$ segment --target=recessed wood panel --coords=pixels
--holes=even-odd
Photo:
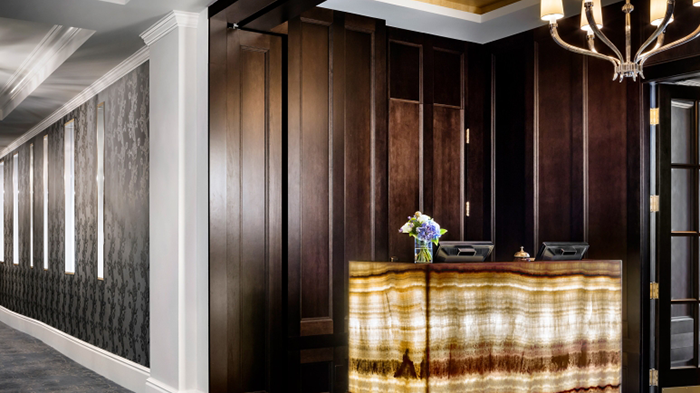
[[[399,229],[415,211],[420,209],[421,179],[421,157],[422,119],[421,115],[422,105],[414,103],[395,100],[391,100],[389,106],[389,250],[390,256],[395,257],[402,261],[413,261],[413,239],[407,235],[399,233]]]
[[[627,90],[625,84],[611,83],[604,77],[607,63],[590,61],[589,65],[588,104],[588,224],[589,242],[592,246],[588,254],[588,258],[615,258],[624,260],[627,254],[627,114]],[[610,105],[611,101],[618,104]]]
[[[462,113],[460,109],[438,106],[434,106],[433,113],[433,145],[435,158],[433,180],[433,206],[432,216],[440,225],[449,231],[440,239],[445,241],[456,240],[462,240],[462,226],[464,214],[462,209],[463,201],[463,158],[464,136],[462,130]]]
[[[538,118],[536,163],[538,192],[538,241],[582,241],[583,228],[578,228],[574,231],[572,227],[575,223],[582,224],[582,220],[573,216],[583,217],[583,197],[576,197],[583,194],[583,180],[578,172],[582,171],[583,145],[576,137],[583,124],[580,114],[582,109],[581,88],[575,81],[582,79],[583,74],[576,74],[575,62],[583,62],[582,56],[559,50],[556,44],[545,42],[537,50],[538,78],[537,93],[539,113]]]
[[[465,240],[491,240],[491,132],[490,127],[491,111],[490,78],[491,60],[488,52],[483,46],[475,44],[467,44],[466,69],[465,125],[470,131],[470,142],[467,147],[465,179],[466,183],[466,197],[470,204],[470,215],[466,219]]]
[[[317,24],[301,23],[301,118],[303,122],[301,130],[301,186],[303,193],[301,204],[301,318],[314,318],[330,316],[331,300],[330,279],[330,201],[329,166],[330,162],[329,119],[330,90],[329,81],[329,46],[330,42],[329,27]]]
[[[242,31],[225,32],[227,44],[226,63],[219,65],[212,63],[212,82],[218,83],[210,90],[215,102],[210,109],[211,124],[210,225],[210,338],[217,344],[211,346],[211,390],[235,392],[276,391],[279,381],[269,378],[279,372],[280,357],[274,355],[280,351],[282,302],[281,217],[281,113],[282,51],[280,38]]]
[[[434,100],[435,104],[443,104],[458,107],[462,106],[463,87],[462,78],[462,54],[435,49],[433,53],[434,58],[433,62],[434,66]]]
[[[532,199],[532,167],[528,168],[532,161],[532,139],[528,140],[528,131],[532,126],[532,112],[528,110],[534,97],[531,86],[532,74],[528,74],[528,60],[532,62],[532,45],[522,45],[494,56],[495,98],[494,102],[495,140],[495,175],[496,179],[495,212],[495,260],[509,260],[521,246],[533,247],[532,206],[528,204]]]
[[[372,150],[375,136],[374,132],[373,109],[375,103],[373,95],[374,84],[373,75],[372,34],[346,30],[346,63],[345,141],[346,145],[345,161],[345,191],[346,205],[345,209],[346,255],[347,260],[371,260],[373,256],[372,250],[375,224],[371,220],[375,213],[373,199],[373,157]]]
[[[392,41],[389,44],[389,63],[390,98],[396,98],[417,101],[421,101],[421,47],[417,45],[413,45]]]
[[[240,257],[239,275],[241,304],[240,320],[245,322],[240,324],[241,349],[241,374],[244,392],[262,390],[265,386],[265,351],[260,350],[266,346],[266,316],[259,307],[266,304],[267,287],[266,272],[268,268],[267,252],[260,252],[265,249],[267,239],[265,223],[268,180],[266,170],[267,149],[266,104],[266,52],[243,48],[241,52],[240,67],[240,95],[245,98],[241,100],[240,153],[241,166],[240,179],[242,186],[240,200],[240,246],[238,250]]]

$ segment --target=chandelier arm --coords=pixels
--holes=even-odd
[[[645,55],[655,50],[658,50],[658,47],[656,47],[647,53],[643,53],[646,48],[655,40],[659,37],[663,35],[667,27],[671,22],[673,16],[675,5],[675,0],[668,0],[666,13],[662,22],[655,31],[645,42],[639,49],[635,57],[634,62],[637,63]],[[663,43],[663,37],[662,40]]]
[[[658,50],[663,44],[665,39],[665,33],[662,33],[662,34],[658,36],[657,41],[653,48],[646,52],[642,53],[639,57],[640,59],[645,58],[647,57],[650,52]]]
[[[593,35],[587,35],[587,41],[589,49],[591,52],[598,53],[597,49],[595,47],[595,36]]]
[[[620,63],[624,63],[624,59],[621,52],[619,50],[605,35],[598,27],[593,14],[593,2],[585,2],[585,11],[589,26],[594,33],[597,38],[598,38],[606,45],[616,54],[618,58]]]
[[[651,57],[662,52],[669,50],[684,44],[687,42],[699,37],[700,37],[700,26],[698,26],[695,31],[685,37],[670,43],[654,50],[652,50],[640,56],[640,65],[642,65]]]
[[[561,38],[558,32],[556,20],[550,23],[550,33],[555,42],[560,46],[565,49],[578,54],[590,56],[609,61],[614,65],[616,69],[620,67],[620,61],[614,57],[605,55],[598,52],[594,50],[588,50],[581,48],[575,46],[567,43]],[[589,46],[591,43],[589,40]]]

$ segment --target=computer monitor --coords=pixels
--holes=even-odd
[[[482,262],[486,260],[492,252],[494,245],[492,242],[480,241],[439,241],[439,247],[435,255],[434,261],[437,262],[453,263],[460,262]]]
[[[536,257],[536,261],[570,261],[581,260],[589,248],[589,244],[584,242],[543,242]]]

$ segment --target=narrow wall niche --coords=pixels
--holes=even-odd
[[[46,271],[49,267],[49,252],[48,229],[48,153],[48,135],[43,136],[43,210],[43,266]]]
[[[29,150],[30,158],[29,180],[30,190],[29,192],[30,196],[30,231],[29,229],[30,239],[29,245],[30,249],[30,268],[34,268],[34,219],[33,221],[34,216],[33,211],[34,213],[34,144],[30,144]]]
[[[96,177],[97,185],[97,252],[98,259],[97,278],[102,281],[105,277],[104,272],[104,139],[105,117],[105,103],[103,102],[97,106],[97,139],[97,173]]]
[[[13,258],[12,260],[14,265],[19,265],[19,178],[18,180],[19,165],[18,152],[13,155],[12,177],[13,191]]]
[[[65,148],[64,161],[65,199],[65,274],[75,274],[75,225],[74,221],[75,215],[75,188],[74,153],[75,149],[74,142],[74,121],[72,120],[65,124],[64,133]]]
[[[0,162],[0,184],[2,187],[2,192],[0,192],[0,207],[2,208],[2,212],[0,215],[0,262],[5,262],[5,229],[5,215],[4,217],[5,209],[5,203],[4,192],[5,188],[4,177],[4,160]]]

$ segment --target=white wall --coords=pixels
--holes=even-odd
[[[150,94],[151,106],[150,129],[150,267],[151,374],[146,388],[150,392],[208,391],[208,231],[208,126],[206,122],[208,106],[207,87],[208,80],[207,29],[206,11],[196,14],[174,11],[141,35],[150,49]]]
[[[208,120],[209,116],[209,31],[208,10],[206,9],[200,13],[197,31],[197,97],[198,115],[197,131],[195,140],[196,152],[196,233],[195,237],[197,242],[196,255],[197,283],[197,340],[196,366],[197,370],[197,386],[199,391],[209,392],[209,301],[209,262],[209,252],[208,169],[209,160],[208,156],[209,130]]]

